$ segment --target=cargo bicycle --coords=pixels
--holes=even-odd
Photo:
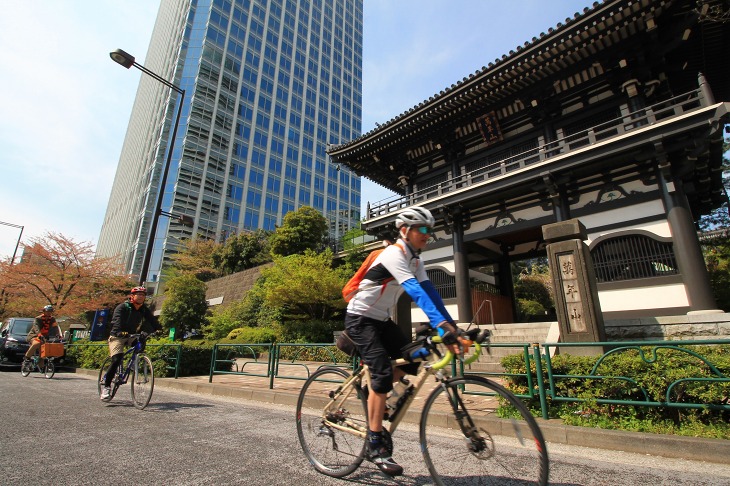
[[[391,448],[390,440],[414,399],[433,376],[436,384],[425,400],[419,422],[419,443],[425,463],[436,485],[468,484],[531,484],[544,485],[548,484],[549,462],[545,441],[536,420],[518,397],[495,381],[476,375],[448,376],[454,355],[444,347],[442,338],[432,335],[420,335],[416,341],[426,352],[419,371],[393,410],[386,411],[383,430]],[[316,470],[326,475],[341,478],[353,473],[366,457],[368,367],[361,364],[352,374],[337,366],[322,366],[310,376],[301,389],[296,408],[296,422],[298,437],[306,457]],[[473,353],[462,360],[466,366],[479,357],[484,345],[489,343],[489,332],[473,329],[466,333],[467,343],[475,345]],[[499,403],[511,410],[511,419],[495,418]],[[393,360],[395,366],[406,364],[408,359]]]
[[[131,377],[130,383],[132,402],[136,408],[143,409],[149,404],[154,388],[154,371],[152,361],[144,352],[148,333],[139,334],[130,334],[129,337],[134,339],[133,344],[125,351],[123,359],[111,383],[111,396],[106,402],[112,401],[120,385],[126,384]],[[101,395],[107,372],[111,363],[111,357],[106,357],[99,371],[99,378],[97,383],[99,396]]]
[[[51,339],[41,344],[40,355],[37,352],[31,359],[23,360],[21,367],[21,376],[26,377],[32,372],[36,370],[40,373],[44,374],[45,378],[50,379],[55,375],[55,358],[63,356],[64,352],[63,343]]]

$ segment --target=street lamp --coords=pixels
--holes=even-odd
[[[162,203],[167,177],[172,156],[173,148],[177,132],[185,94],[185,90],[178,87],[136,62],[133,56],[120,49],[110,52],[111,59],[117,63],[128,69],[133,66],[175,91],[179,94],[179,103],[166,158],[163,168],[162,177],[160,185],[155,209],[153,214],[147,243],[140,273],[140,285],[144,284],[149,268],[159,217],[162,213]]]
[[[10,264],[12,266],[14,263],[17,252],[21,239],[24,228],[25,227],[21,225],[17,225],[0,221],[0,224],[20,229],[20,232]]]

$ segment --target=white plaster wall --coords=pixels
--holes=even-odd
[[[412,307],[411,315],[412,323],[425,323],[429,322],[428,318],[423,311],[419,307]],[[458,309],[456,304],[446,304],[445,307],[449,314],[455,321],[459,321],[459,316]]]
[[[601,310],[605,312],[636,310],[650,308],[669,308],[684,307],[689,305],[687,296],[684,285],[680,283],[678,284],[664,285],[648,287],[628,289],[598,291]]]
[[[603,232],[589,233],[588,236],[587,244],[589,244],[594,240],[602,235],[625,230],[644,230],[660,237],[671,237],[671,233],[668,222],[665,220],[645,224],[616,229],[609,232]]]
[[[625,221],[629,223],[625,229],[633,228],[638,228],[639,226],[630,224],[630,220],[651,216],[660,215],[664,215],[664,209],[660,200],[654,200],[624,208],[610,210],[583,216],[579,220],[589,229]],[[610,231],[612,233],[619,230],[615,229]],[[660,236],[669,236],[662,233]]]

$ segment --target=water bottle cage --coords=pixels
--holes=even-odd
[[[386,411],[384,419],[392,422],[397,416],[403,405],[406,401],[412,394],[414,390],[414,385],[409,385],[404,391],[397,399],[396,403],[394,404],[386,402]]]

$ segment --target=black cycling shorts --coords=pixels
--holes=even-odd
[[[393,389],[393,370],[391,364],[392,359],[401,358],[401,348],[411,342],[392,320],[380,321],[363,316],[346,313],[345,327],[348,334],[357,346],[363,362],[368,365],[371,377],[371,388],[378,393],[387,393]],[[419,363],[412,363],[399,367],[409,374],[416,375]]]

